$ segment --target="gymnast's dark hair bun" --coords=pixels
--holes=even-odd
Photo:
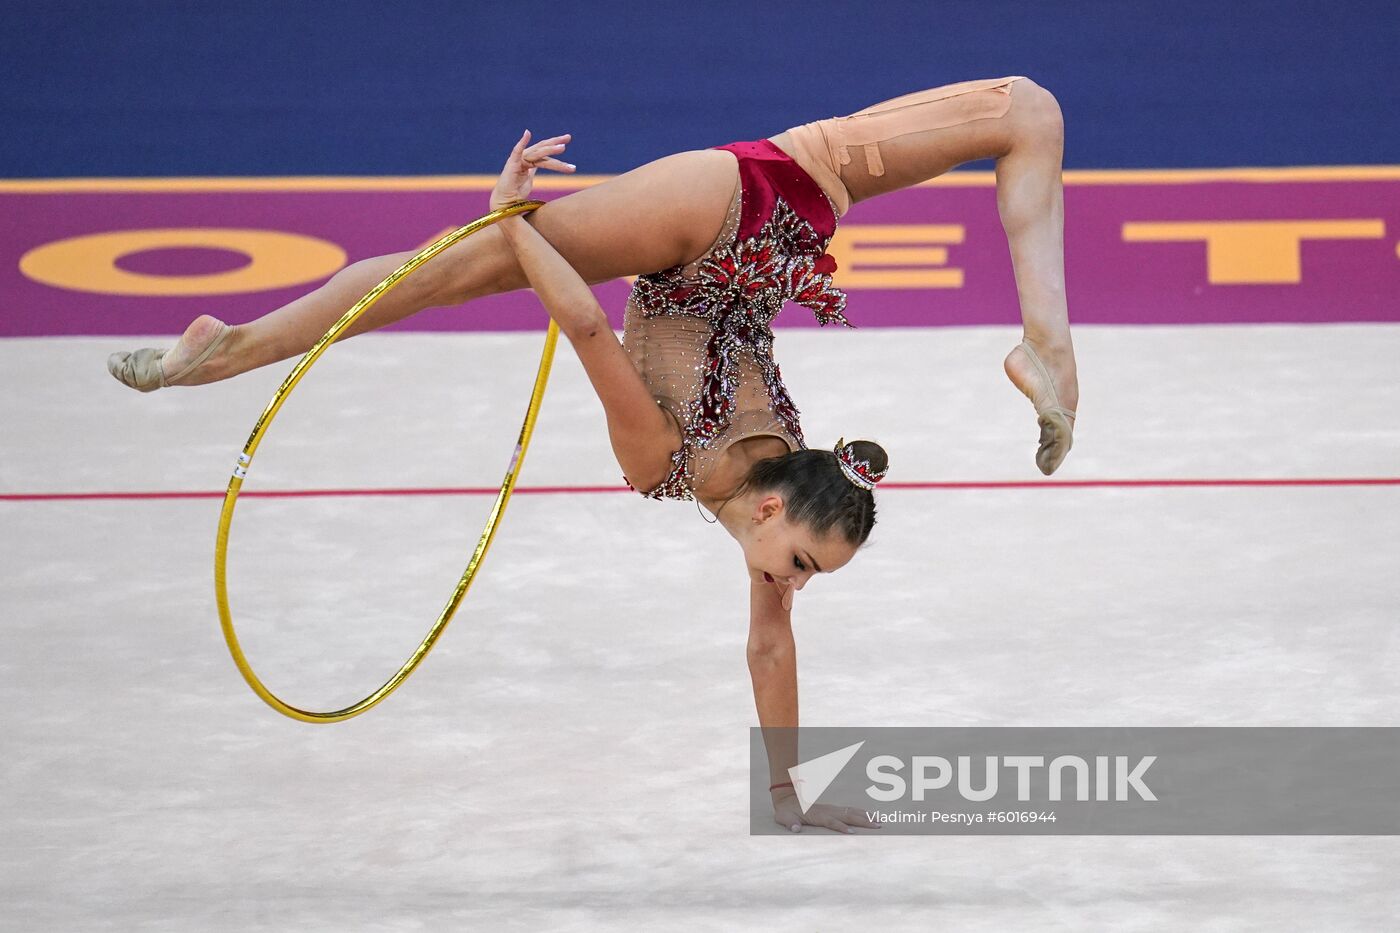
[[[888,468],[888,456],[885,450],[876,442],[865,440],[857,440],[848,443],[856,460],[868,462],[872,474],[882,479]],[[874,480],[878,483],[878,479]]]
[[[775,492],[782,495],[789,520],[807,524],[819,537],[835,530],[853,545],[859,546],[867,540],[875,523],[876,512],[873,494],[847,477],[834,450],[796,450],[784,456],[757,461],[751,469],[746,485],[761,492]],[[888,468],[888,455],[879,444],[866,440],[849,442],[850,453],[855,461],[868,461],[871,475],[882,476]]]

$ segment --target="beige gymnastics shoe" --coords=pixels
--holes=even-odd
[[[219,329],[215,335],[193,360],[173,375],[167,376],[164,367],[164,360],[170,351],[145,348],[130,353],[124,352],[114,353],[109,356],[107,364],[110,373],[124,384],[143,393],[178,384],[216,352],[234,330],[231,326],[211,317],[207,319],[218,325]],[[193,324],[186,332],[186,337],[196,328]]]
[[[1019,349],[1031,364],[1037,378],[1028,388],[1017,385],[1030,399],[1035,407],[1041,432],[1036,457],[1037,466],[1044,475],[1051,475],[1060,466],[1072,447],[1075,412],[1060,405],[1054,382],[1043,363],[1029,343],[1023,341],[1007,356],[1006,369],[1011,376],[1012,357]]]

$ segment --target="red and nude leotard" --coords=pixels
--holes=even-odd
[[[835,263],[825,252],[839,219],[852,204],[847,178],[886,173],[881,144],[898,137],[1006,115],[1011,105],[1012,88],[1019,76],[960,82],[906,95],[849,115],[804,124],[785,131],[792,156],[769,140],[720,146],[738,158],[739,180],[726,224],[712,249],[696,262],[639,277],[627,304],[624,344],[657,401],[676,418],[684,438],[669,476],[648,497],[690,499],[728,446],[747,437],[770,435],[782,438],[791,450],[805,447],[798,416],[773,359],[770,323],[787,300],[811,308],[820,323],[844,323],[845,296],[831,284]]]
[[[836,262],[825,252],[838,222],[836,206],[810,175],[772,142],[765,140],[719,146],[738,158],[738,184],[725,225],[712,249],[695,262],[638,277],[627,303],[623,344],[659,404],[674,416],[682,432],[682,445],[672,456],[672,471],[658,488],[641,493],[650,498],[692,499],[726,449],[739,440],[764,434],[784,439],[790,450],[806,448],[796,408],[783,384],[774,356],[771,322],[788,300],[813,310],[819,323],[850,325],[843,315],[847,297],[831,284]]]

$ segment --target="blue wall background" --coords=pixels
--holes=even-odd
[[[1057,93],[1067,119],[1067,168],[1400,163],[1400,0],[1380,2],[1015,2],[743,2],[546,4],[343,0],[334,3],[44,2],[8,0],[0,14],[0,101],[7,131],[0,135],[0,176],[494,173],[520,129],[575,133],[572,158],[584,172],[617,172],[670,152],[767,135],[799,122],[851,111],[911,90],[976,77],[1027,74]]]

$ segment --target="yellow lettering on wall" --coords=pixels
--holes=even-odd
[[[961,244],[965,237],[965,227],[953,224],[849,224],[838,228],[828,250],[839,266],[833,278],[835,286],[845,288],[961,288],[964,282],[963,269],[947,267],[948,250],[939,244]]]
[[[311,236],[268,230],[216,228],[179,228],[119,231],[87,235],[48,243],[27,252],[20,260],[20,270],[28,278],[55,287],[93,293],[144,296],[181,296],[229,294],[262,291],[302,284],[329,276],[344,266],[347,254],[337,245]],[[171,248],[215,248],[245,253],[251,260],[249,265],[230,271],[197,275],[153,275],[119,269],[115,264],[126,255],[148,250]]]
[[[1301,240],[1372,239],[1384,236],[1384,221],[1379,219],[1347,219],[1341,220],[1218,221],[1124,223],[1122,234],[1124,242],[1185,242],[1202,241],[1206,243],[1207,279],[1210,284],[1296,284],[1301,282]]]

